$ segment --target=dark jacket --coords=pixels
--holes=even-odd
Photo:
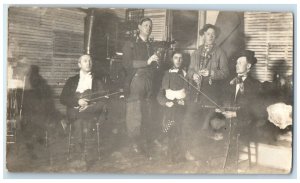
[[[67,113],[68,117],[73,119],[74,118],[79,117],[74,114],[73,115],[74,108],[79,106],[78,102],[79,98],[76,93],[76,91],[79,81],[79,74],[69,78],[66,83],[64,87],[60,96],[60,102],[67,107]],[[93,77],[92,84],[92,88],[91,93],[100,92],[96,94],[99,95],[103,95],[105,93],[104,90],[101,80],[95,77]],[[104,105],[104,102],[100,100],[101,101],[97,101],[97,109],[91,111],[96,112],[97,112],[101,110],[101,109]],[[94,96],[97,97],[96,95]]]
[[[225,103],[229,104],[232,106],[241,107],[237,111],[237,119],[248,124],[252,122],[255,122],[260,119],[265,117],[265,113],[266,109],[265,110],[263,106],[262,91],[261,83],[257,80],[253,78],[249,75],[244,81],[244,91],[242,94],[239,89],[235,100],[236,86],[236,84],[229,85],[226,96],[227,95],[228,96]]]
[[[184,75],[186,74],[184,70],[179,70],[179,73],[175,73],[167,71],[165,73],[162,80],[162,85],[157,96],[157,101],[158,99],[159,104],[164,106],[166,103],[167,102],[172,100],[167,99],[165,95],[166,95],[166,90],[169,89],[173,90],[178,90],[185,89],[186,94],[188,95],[188,84],[179,76],[184,77],[185,77]],[[186,96],[184,100],[186,100],[187,97]]]
[[[153,73],[152,67],[148,66],[147,64],[147,60],[154,54],[154,50],[151,43],[149,41],[145,42],[144,42],[141,38],[137,37],[133,39],[126,41],[124,45],[122,50],[123,52],[122,62],[124,67],[126,71],[126,76],[124,84],[125,95],[129,93],[130,84],[134,75],[137,73],[141,75],[145,76],[151,80]]]

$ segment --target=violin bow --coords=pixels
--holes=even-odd
[[[117,91],[119,92],[114,92],[109,94],[94,98],[93,98],[88,101],[92,101],[97,100],[103,98],[110,98],[108,97],[114,95],[124,92],[122,91]]]
[[[198,92],[201,94],[207,99],[214,105],[218,108],[223,112],[224,112],[224,111],[221,106],[220,106],[212,99],[199,89],[190,82],[184,77],[180,75],[178,76],[181,78],[191,86]]]

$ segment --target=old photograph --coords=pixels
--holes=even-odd
[[[294,27],[293,12],[275,11],[243,11],[129,8],[8,6],[7,32],[6,127],[6,168],[9,172],[78,173],[143,174],[289,174],[293,168],[293,113]]]

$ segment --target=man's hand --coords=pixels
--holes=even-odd
[[[200,78],[200,76],[199,75],[194,73],[193,75],[193,79],[197,84],[199,82]]]
[[[79,98],[78,103],[80,107],[84,107],[88,105],[89,100],[84,98],[81,99],[80,100]]]
[[[182,99],[180,100],[178,100],[178,104],[180,105],[184,105],[184,100]]]
[[[155,54],[154,54],[148,59],[147,64],[148,65],[149,65],[153,62],[158,62],[159,59],[157,55]]]
[[[227,118],[232,118],[237,117],[237,115],[235,111],[225,111],[221,113],[225,116],[225,118],[229,119]]]
[[[167,107],[171,107],[175,104],[172,102],[166,102],[165,106],[166,105]]]
[[[203,69],[199,71],[199,74],[202,76],[207,77],[209,74],[209,70],[207,69]]]

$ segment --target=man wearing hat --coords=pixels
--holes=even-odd
[[[263,100],[261,97],[261,83],[257,80],[250,76],[250,72],[251,68],[256,64],[257,60],[253,51],[247,50],[243,50],[239,55],[237,59],[236,66],[236,70],[237,76],[230,81],[226,97],[224,97],[228,99],[223,102],[231,107],[236,107],[237,110],[227,110],[221,113],[226,117],[231,119],[231,136],[228,138],[231,138],[231,144],[230,149],[228,156],[228,160],[226,164],[226,169],[231,172],[232,170],[236,170],[237,161],[239,154],[235,154],[237,153],[240,142],[244,142],[248,144],[250,139],[254,137],[256,124],[259,120],[265,118],[265,110],[266,110],[262,104]]]
[[[149,42],[149,37],[152,31],[152,19],[145,17],[139,21],[138,26],[138,35],[132,39],[126,42],[123,47],[123,65],[126,71],[126,76],[124,89],[127,96],[126,113],[126,120],[127,132],[131,142],[132,148],[135,152],[138,152],[144,148],[147,143],[149,143],[149,131],[148,127],[151,122],[151,101],[153,98],[153,81],[154,69],[153,64],[158,62],[158,56],[154,54],[154,50],[150,41]]]
[[[249,123],[254,120],[258,116],[255,113],[255,108],[257,108],[257,100],[261,91],[261,83],[257,80],[250,76],[250,72],[251,68],[256,64],[257,60],[253,51],[247,50],[243,50],[239,55],[236,64],[236,70],[237,76],[230,81],[229,91],[228,92],[230,104],[241,108],[237,111],[227,111],[223,113],[226,118],[231,118],[236,117],[241,119],[239,120]]]

